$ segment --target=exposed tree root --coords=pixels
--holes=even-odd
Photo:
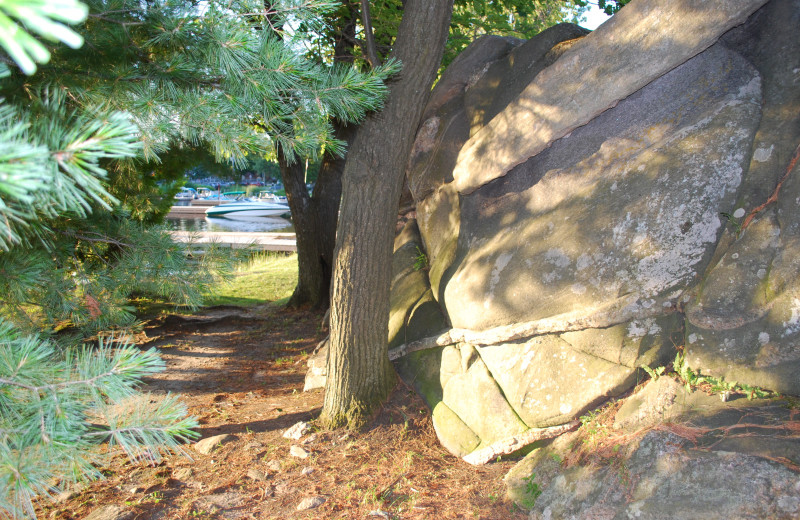
[[[791,172],[794,168],[800,158],[800,145],[798,145],[788,166],[784,175],[779,182],[773,192],[764,203],[750,211],[750,212],[746,217],[741,226],[741,231],[744,231],[758,213],[764,209],[770,204],[777,201],[780,190],[783,184],[787,179]]]

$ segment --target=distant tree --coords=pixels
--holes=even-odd
[[[571,0],[577,5],[585,7],[591,4],[597,5],[601,11],[610,16],[616,13],[632,0],[598,0],[594,2],[587,0]]]
[[[303,165],[283,159],[279,160],[280,172],[292,211],[296,234],[299,273],[298,282],[288,303],[290,307],[309,306],[313,308],[328,308],[329,302],[335,241],[341,197],[341,178],[345,162],[345,155],[335,150],[325,148],[320,159],[313,193],[308,193],[305,184]],[[309,58],[319,63],[331,63],[337,66],[355,67],[354,40],[359,11],[353,2],[343,1],[336,10],[330,13],[322,31],[313,26],[301,25],[306,43],[319,50],[331,48],[331,54],[324,57],[318,52],[309,53]],[[335,137],[345,143],[350,143],[358,125],[333,117],[330,121]]]

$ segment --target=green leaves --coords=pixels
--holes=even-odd
[[[745,395],[748,400],[775,397],[775,392],[735,381],[725,381],[723,377],[703,376],[697,371],[690,368],[687,363],[684,352],[679,350],[673,363],[674,371],[683,383],[687,391],[692,391],[694,387],[702,385],[710,392],[716,394],[722,394],[723,400],[727,400],[727,395],[733,393],[740,393]]]
[[[736,238],[738,239],[743,231],[742,227],[742,223],[735,217],[731,214],[726,212],[720,212],[720,215],[728,221],[732,227],[734,231]]]
[[[646,365],[642,365],[641,368],[650,376],[653,381],[657,381],[660,376],[664,374],[665,368],[664,366],[660,366],[654,369]]]
[[[51,53],[45,46],[28,33],[30,31],[52,42],[62,42],[73,48],[79,48],[83,43],[83,37],[60,22],[75,24],[85,20],[88,13],[87,6],[76,0],[3,0],[0,4],[0,45],[26,74],[30,75],[36,72],[37,68],[36,64],[44,64],[50,60]]]
[[[85,35],[91,51],[58,53],[40,77],[24,82],[42,89],[51,84],[53,71],[78,105],[87,110],[118,110],[130,112],[139,129],[145,159],[152,162],[167,149],[181,141],[210,149],[217,160],[244,167],[246,155],[263,156],[278,142],[286,151],[304,157],[315,156],[324,148],[341,148],[342,143],[334,142],[328,118],[332,116],[347,122],[359,122],[367,112],[379,108],[387,91],[382,82],[399,69],[396,63],[365,74],[352,67],[333,69],[305,58],[292,29],[301,20],[308,26],[322,23],[323,15],[339,5],[336,1],[290,0],[271,2],[269,10],[254,0],[203,2],[202,7],[175,0],[146,5],[133,0],[119,0],[112,6],[99,0],[88,0],[91,12]]]
[[[537,477],[535,473],[531,473],[532,474],[522,479],[525,483],[525,496],[523,502],[523,506],[527,509],[533,509],[535,503],[539,496],[543,493],[543,489],[533,480]]]
[[[88,113],[67,110],[65,97],[61,91],[45,91],[25,114],[0,101],[0,250],[8,250],[12,245],[22,243],[25,234],[37,221],[67,212],[85,215],[90,211],[93,203],[108,209],[115,200],[104,187],[102,181],[106,173],[100,162],[106,159],[132,157],[138,154],[140,147],[137,128],[130,122],[129,116],[118,112],[97,116]]]
[[[100,475],[92,464],[99,462],[89,448],[107,439],[120,446],[134,460],[157,461],[164,451],[180,451],[179,443],[198,436],[191,430],[198,425],[194,419],[186,417],[186,409],[173,397],[159,398],[146,394],[137,394],[133,391],[143,376],[163,370],[163,363],[154,350],[142,352],[132,344],[109,337],[101,339],[96,347],[86,346],[60,354],[56,345],[32,335],[21,335],[6,322],[0,320],[0,453],[0,513],[35,517],[31,502],[33,496],[57,491],[52,487],[53,477],[83,476],[96,477]]]
[[[597,0],[596,4],[601,11],[610,16],[616,13],[631,0]],[[591,2],[584,0],[572,0],[576,5],[585,7],[589,5]]]

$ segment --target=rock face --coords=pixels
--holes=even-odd
[[[686,364],[699,373],[792,395],[800,394],[800,164],[786,173],[800,136],[800,0],[680,2],[636,0],[592,34],[565,23],[522,43],[498,38],[479,39],[445,74],[432,95],[409,162],[407,178],[418,216],[396,239],[390,334],[398,371],[430,404],[438,437],[452,453],[462,456],[525,431],[569,423],[611,397],[623,395],[646,376],[640,367],[668,366],[678,347],[685,347]],[[780,480],[786,468],[750,453],[729,457],[719,453],[664,454],[676,464],[658,479],[686,478],[697,464],[730,464],[746,474],[759,465]],[[669,440],[664,432],[647,435],[629,454],[631,460],[645,460]],[[585,517],[587,510],[552,502],[551,518]],[[791,514],[792,505],[776,496],[769,506],[752,514]],[[759,210],[785,175],[777,200]],[[557,485],[575,487],[577,473]],[[425,268],[412,267],[424,252]],[[654,506],[642,497],[641,511]],[[742,229],[747,214],[755,217]]]
[[[702,283],[698,284],[686,309],[687,325],[687,350],[690,365],[708,373],[795,395],[800,393],[800,226],[800,164],[792,169],[782,187],[777,202],[766,207],[738,239],[731,237],[720,243],[715,254],[715,262]],[[781,177],[787,172],[787,166],[800,141],[800,41],[794,28],[800,24],[800,7],[796,1],[772,2],[749,20],[747,24],[726,35],[723,42],[754,64],[762,78],[762,110],[745,177],[732,209],[749,211],[766,201]]]
[[[742,399],[726,403],[699,392],[690,393],[670,379],[664,377],[650,383],[627,401],[617,414],[613,429],[595,429],[592,436],[580,432],[559,439],[535,450],[515,466],[506,478],[510,499],[531,510],[530,519],[583,518],[645,518],[649,519],[700,518],[718,519],[737,518],[791,519],[800,515],[800,483],[795,462],[800,456],[800,443],[792,430],[797,424],[786,402],[761,402]],[[572,456],[573,445],[605,443],[605,454],[591,456],[586,464],[576,465]],[[667,418],[673,424],[652,429]]]

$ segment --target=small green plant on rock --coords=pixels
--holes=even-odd
[[[663,375],[665,368],[663,365],[654,369],[646,365],[642,365],[641,367],[650,377],[653,381],[657,381],[661,375]]]
[[[581,427],[586,435],[583,444],[594,445],[598,444],[601,439],[607,437],[610,433],[607,426],[600,419],[600,415],[602,414],[602,410],[592,410],[579,418],[582,425]]]
[[[742,225],[737,218],[735,218],[732,214],[725,212],[721,212],[720,215],[726,219],[730,223],[733,228],[737,240],[741,234],[743,230]]]
[[[525,497],[523,500],[521,505],[527,509],[532,509],[535,505],[536,501],[543,491],[537,482],[533,482],[537,474],[533,473],[530,476],[522,479],[525,483]]]
[[[413,267],[415,271],[417,271],[428,268],[428,259],[425,253],[421,250],[419,246],[416,247],[417,255],[415,258],[414,266]]]
[[[757,399],[761,399],[775,397],[776,395],[774,392],[760,388],[761,387],[752,386],[745,384],[736,385],[737,389],[743,392],[748,400]]]
[[[684,352],[679,350],[673,364],[674,372],[684,384],[687,391],[691,391],[695,387],[702,385],[704,389],[714,394],[718,394],[722,396],[724,401],[732,393],[744,394],[748,400],[776,397],[776,393],[758,387],[732,381],[725,381],[724,377],[702,376],[699,371],[692,370],[687,364]]]
[[[703,383],[707,382],[707,378],[702,376],[697,372],[690,368],[686,362],[684,351],[679,350],[673,363],[673,368],[675,372],[684,384],[686,390],[691,392],[693,387]]]

